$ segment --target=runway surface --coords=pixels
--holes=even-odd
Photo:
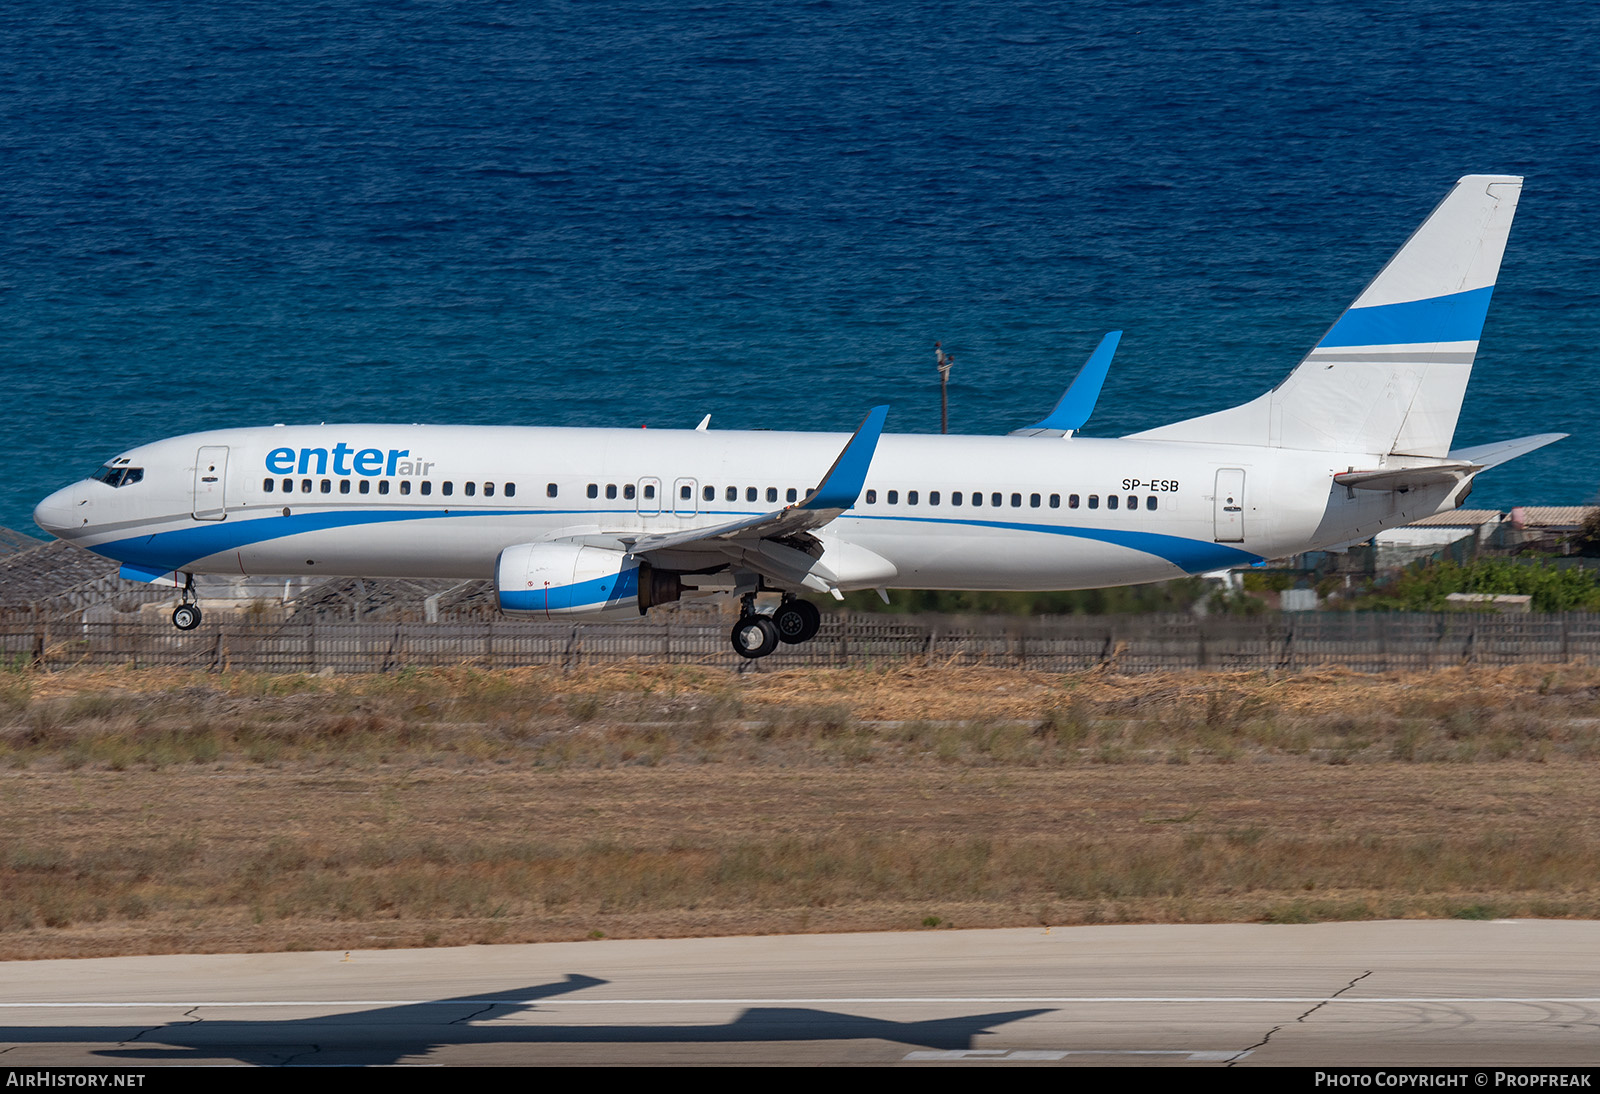
[[[73,1065],[147,1067],[183,1064],[333,1065],[606,1064],[892,1064],[973,1067],[1092,1064],[1221,1066],[1306,1065],[1594,1066],[1600,1059],[1600,922],[1407,922],[1300,925],[1132,926],[574,943],[401,951],[151,957],[0,964],[0,1066]]]

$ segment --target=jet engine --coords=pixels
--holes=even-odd
[[[542,617],[610,615],[618,618],[635,617],[643,610],[639,601],[640,562],[620,550],[567,543],[516,544],[503,550],[496,561],[495,580],[499,610],[508,615]]]

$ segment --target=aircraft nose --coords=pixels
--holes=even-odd
[[[75,526],[81,519],[76,512],[79,507],[79,490],[76,485],[54,492],[39,503],[34,510],[33,519],[40,528],[54,535],[60,536]]]

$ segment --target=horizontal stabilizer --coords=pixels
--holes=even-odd
[[[1067,436],[1083,427],[1091,415],[1099,396],[1121,337],[1122,331],[1113,331],[1106,334],[1064,393],[1049,416],[1033,426],[1013,431],[1012,436]]]
[[[1464,462],[1438,463],[1426,466],[1348,471],[1334,475],[1334,482],[1349,489],[1376,490],[1384,491],[1395,490],[1403,492],[1416,487],[1455,483],[1466,476],[1482,470],[1482,466]]]
[[[1567,437],[1566,433],[1547,433],[1450,451],[1450,459],[1473,463],[1485,468],[1492,468]]]

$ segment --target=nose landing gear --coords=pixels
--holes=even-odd
[[[202,620],[202,613],[195,601],[192,574],[185,574],[185,583],[182,593],[182,603],[174,609],[171,617],[174,625],[179,630],[188,631],[196,628]]]

